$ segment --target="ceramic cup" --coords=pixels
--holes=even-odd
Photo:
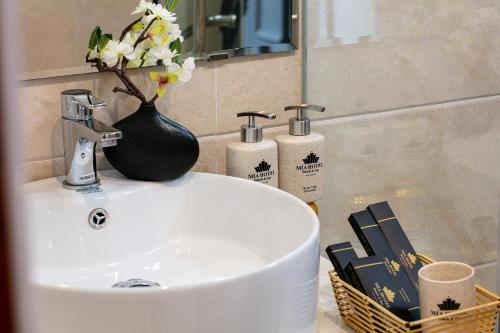
[[[438,262],[427,265],[421,268],[418,273],[419,294],[421,314],[422,319],[449,313],[454,311],[466,309],[476,305],[475,280],[475,273],[474,268],[466,264],[457,262]],[[438,322],[434,322],[428,325],[434,325]],[[452,323],[450,323],[450,329],[452,329]]]

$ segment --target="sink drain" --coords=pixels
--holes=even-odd
[[[94,229],[98,230],[103,228],[108,224],[109,220],[109,216],[106,210],[105,210],[101,208],[97,208],[92,211],[89,215],[88,220],[89,225]]]
[[[156,287],[160,287],[160,284],[157,283],[152,281],[149,281],[141,279],[130,279],[126,281],[119,282],[113,285],[112,288],[139,288]]]

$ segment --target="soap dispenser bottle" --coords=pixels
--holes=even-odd
[[[245,112],[237,114],[237,117],[248,117],[248,124],[241,127],[241,142],[228,143],[226,151],[226,171],[227,175],[251,180],[278,188],[278,156],[277,145],[275,141],[263,138],[263,129],[261,125],[256,124],[255,118],[260,117],[268,119],[275,119],[276,115],[271,113],[261,112]]]
[[[325,107],[307,104],[287,106],[284,111],[288,111],[297,110],[297,116],[289,120],[289,135],[280,135],[276,137],[279,153],[279,188],[296,196],[307,203],[317,212],[316,201],[322,198],[324,185],[325,149],[325,139],[323,135],[317,133],[311,132],[311,120],[304,115],[305,110],[321,112],[325,112]]]

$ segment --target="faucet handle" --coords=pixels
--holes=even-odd
[[[93,96],[91,90],[81,89],[73,89],[61,92],[61,107],[62,117],[66,119],[79,121],[82,120],[90,120],[93,114],[93,110],[105,107],[106,103]]]

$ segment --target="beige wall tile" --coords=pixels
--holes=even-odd
[[[57,176],[63,176],[65,171],[64,166],[64,159],[62,158],[56,158],[44,160],[40,160],[24,163],[25,175],[25,182],[30,182],[52,177]],[[215,136],[198,138],[200,149],[200,155],[198,160],[192,171],[196,172],[213,173],[217,173],[219,164],[217,146],[217,140]],[[101,152],[96,154],[98,170],[108,170],[113,168],[106,159],[103,153]]]
[[[204,137],[198,139],[200,147],[200,155],[198,160],[192,171],[207,173],[217,173],[220,161],[218,157],[217,137],[213,136],[209,137]]]
[[[41,180],[47,178],[62,176],[65,174],[64,159],[62,158],[53,158],[55,159],[42,160],[24,163],[23,167],[25,172],[24,177],[24,182],[31,182]],[[108,170],[112,169],[105,157],[103,153],[97,153],[96,156],[97,162],[97,166],[98,170]]]
[[[236,118],[236,113],[247,111],[263,111],[275,113],[279,116],[275,121],[259,120],[259,124],[276,126],[287,123],[292,114],[286,114],[283,110],[286,105],[301,103],[301,78],[301,55],[299,50],[293,54],[282,54],[266,55],[244,58],[240,58],[218,63],[217,72],[217,89],[218,111],[217,115],[218,133],[225,133],[238,130],[246,120]]]
[[[71,77],[28,81],[22,82],[19,91],[19,96],[23,113],[23,135],[25,151],[25,160],[31,161],[63,156],[62,128],[61,121],[61,103],[60,94],[63,90],[79,88],[92,89],[93,80],[90,76],[84,75],[76,79]]]
[[[53,177],[62,176],[64,173],[64,158],[53,158],[55,159],[42,160],[31,162],[27,162],[23,164],[24,172],[24,178],[25,182],[31,182]]]
[[[31,182],[56,176],[64,176],[65,171],[63,158],[52,158],[54,159],[40,160],[31,162],[27,162],[23,165],[25,173],[24,178],[24,182]],[[200,150],[200,156],[192,171],[208,173],[217,173],[219,164],[217,148],[217,140],[215,136],[199,138]],[[108,170],[113,168],[106,159],[103,153],[96,153],[97,165],[98,170]]]
[[[314,0],[308,2],[308,22],[307,97],[309,102],[327,105],[328,112],[317,117],[328,117],[404,107],[499,93],[500,79],[500,41],[497,37],[500,27],[500,3],[491,1],[460,0],[402,2],[393,0],[364,1],[350,12],[341,5],[347,1],[324,1]]]
[[[215,67],[214,63],[198,63],[192,80],[185,84],[179,83],[169,87],[167,92],[156,104],[159,111],[171,119],[180,123],[198,136],[210,135],[216,133],[216,94]],[[112,74],[100,73],[95,75],[94,90],[95,94],[109,103],[110,108],[107,115],[100,113],[97,118],[112,124],[136,111],[140,103],[139,99],[119,93],[115,95],[112,91],[115,86],[123,87],[122,83]],[[154,96],[157,86],[149,77],[149,72],[153,70],[159,70],[159,68],[150,68],[131,71],[131,78],[149,99]]]
[[[328,155],[327,190],[325,196],[319,203],[322,228],[321,234],[323,247],[332,243],[356,239],[347,221],[348,214],[365,208],[368,204],[388,199],[417,250],[441,260],[449,259],[464,261],[472,264],[495,260],[496,254],[497,225],[499,216],[500,180],[500,157],[496,153],[500,136],[500,96],[471,101],[457,102],[372,115],[359,116],[319,122],[313,129],[326,135]]]
[[[25,81],[20,84],[19,92],[25,119],[24,124],[26,155],[26,160],[32,161],[54,157],[61,157],[63,153],[62,132],[60,117],[60,93],[67,89],[83,88],[92,90],[95,95],[108,103],[108,109],[96,111],[96,118],[111,124],[137,110],[139,103],[138,99],[120,94],[113,94],[112,89],[120,83],[113,75],[105,73],[90,74],[39,80]],[[165,96],[157,103],[159,111],[175,121],[179,122],[199,136],[216,133],[216,97],[214,64],[200,64],[197,69],[192,81],[171,87]],[[148,96],[153,96],[155,88],[148,76],[149,70],[132,71],[132,77]]]
[[[497,268],[497,264],[495,262],[476,266],[475,268],[476,274],[476,280],[478,284],[487,289],[493,292],[498,293],[497,286],[498,282],[497,281],[497,276],[496,272]]]
[[[273,123],[286,123],[289,116],[281,112],[284,104],[300,102],[300,54],[290,55],[282,54],[244,58],[226,62],[203,64],[199,65],[191,82],[172,87],[158,104],[159,111],[172,119],[181,123],[200,137],[220,132],[237,131],[245,119],[228,119],[237,112],[252,109],[273,111],[280,114],[280,121]],[[107,123],[112,124],[135,111],[140,103],[135,98],[112,92],[113,87],[121,83],[112,75],[103,73],[92,74],[40,80],[26,81],[21,84],[20,93],[26,118],[25,132],[26,160],[31,162],[53,158],[60,158],[63,154],[62,134],[60,118],[60,92],[66,89],[77,88],[84,88],[92,90],[94,94],[108,103],[108,109],[95,111],[96,118]],[[204,139],[199,141],[202,147],[202,157],[206,159],[207,165],[201,159],[196,170],[215,172],[219,169],[225,172],[225,160],[215,161],[209,154],[205,155],[203,147],[211,148],[210,144],[204,144]],[[155,88],[148,77],[148,70],[132,71],[132,79],[149,95],[153,96]],[[239,77],[238,89],[225,83],[228,75],[236,80],[237,74],[252,72],[248,77]],[[282,84],[276,89],[266,89],[273,76],[278,77]],[[229,111],[231,103],[238,103],[243,103],[239,110]],[[240,90],[252,93],[241,98],[234,98]],[[274,73],[263,75],[267,78],[259,77],[258,72],[267,70]],[[263,125],[272,123],[262,120]],[[46,172],[42,175],[57,175]],[[30,176],[29,179],[41,178]]]

